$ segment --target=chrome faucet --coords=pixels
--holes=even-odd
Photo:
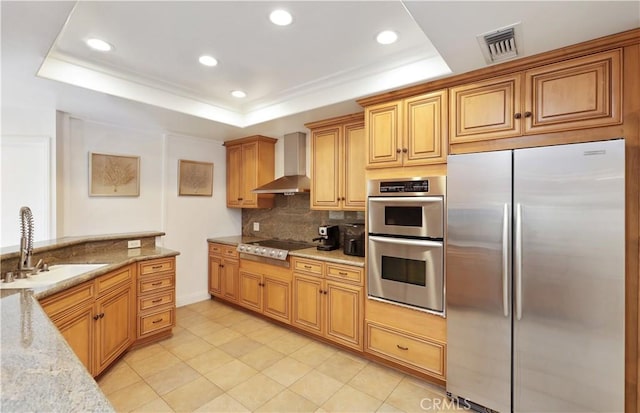
[[[37,272],[37,268],[34,268],[31,263],[33,251],[33,235],[34,225],[32,212],[29,207],[24,206],[20,210],[21,231],[20,248],[20,260],[18,268],[18,278],[24,278],[28,272],[29,273]]]

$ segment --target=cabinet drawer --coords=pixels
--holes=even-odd
[[[46,314],[52,319],[77,305],[85,303],[93,303],[94,297],[95,285],[93,281],[91,281],[79,285],[41,300],[40,304],[43,308]]]
[[[222,255],[223,248],[224,246],[220,244],[216,244],[210,243],[209,246],[209,254],[220,255]]]
[[[444,379],[445,377],[445,345],[441,343],[429,341],[419,337],[410,335],[378,325],[367,323],[367,336],[366,351],[384,358],[438,377]]]
[[[140,312],[174,303],[174,290],[170,290],[143,297],[138,299],[138,307]]]
[[[108,292],[125,285],[129,283],[133,280],[133,273],[131,265],[124,268],[104,275],[97,278],[96,283],[96,292],[97,296],[101,296]]]
[[[162,290],[166,288],[174,287],[174,274],[167,274],[147,279],[141,280],[139,282],[138,294],[140,295],[151,292],[156,291]]]
[[[143,276],[163,272],[169,271],[173,271],[174,267],[175,259],[171,259],[163,260],[155,260],[140,264],[140,275]]]
[[[163,311],[139,317],[139,337],[151,334],[161,330],[173,327],[175,324],[175,309],[171,308]]]
[[[293,270],[296,272],[301,272],[319,276],[322,276],[323,270],[323,263],[316,261],[297,258],[294,257],[292,261],[293,261]]]
[[[225,245],[222,249],[222,255],[229,258],[239,258],[239,254],[236,248],[237,247]]]
[[[363,270],[359,268],[353,267],[343,266],[332,264],[327,264],[326,277],[342,281],[349,281],[361,284],[363,283]]]

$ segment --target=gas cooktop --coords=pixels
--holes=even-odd
[[[279,260],[286,260],[289,252],[290,251],[313,247],[315,245],[302,242],[272,239],[270,240],[266,240],[247,243],[242,243],[237,246],[237,252],[271,258]]]

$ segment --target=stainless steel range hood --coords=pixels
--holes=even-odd
[[[306,134],[302,132],[297,132],[284,135],[284,176],[251,191],[254,193],[263,194],[278,194],[276,193],[290,194],[306,192],[310,192],[310,180],[306,175]]]

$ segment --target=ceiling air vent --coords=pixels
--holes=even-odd
[[[477,36],[482,52],[487,63],[490,64],[512,59],[518,56],[521,45],[519,40],[520,36],[520,22],[516,24]]]

